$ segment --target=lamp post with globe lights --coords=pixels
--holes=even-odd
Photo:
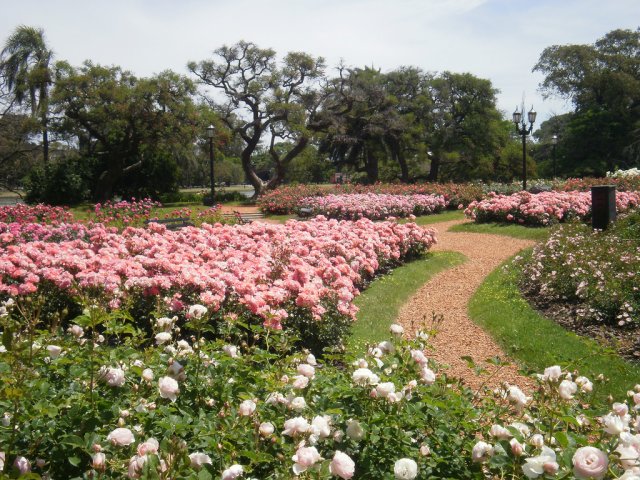
[[[552,150],[553,170],[553,177],[555,180],[556,176],[556,149],[558,141],[558,135],[554,134],[552,137]]]
[[[526,116],[529,122],[529,126],[527,127],[523,114],[524,114],[524,104],[520,112],[517,107],[513,114],[513,121],[518,135],[522,136],[523,162],[523,172],[522,176],[523,182],[523,190],[527,190],[526,147],[526,137],[531,134],[536,118],[537,112],[533,111],[533,106]]]
[[[206,130],[207,130],[207,136],[209,140],[209,151],[210,183],[211,194],[210,203],[211,206],[215,205],[215,188],[214,165],[214,147],[213,142],[214,138],[215,128],[213,125],[209,125]]]

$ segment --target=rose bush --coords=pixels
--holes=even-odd
[[[640,300],[637,290],[640,255],[637,246],[637,240],[640,229],[640,212],[636,212],[620,219],[605,232],[593,231],[589,226],[578,224],[561,226],[552,233],[547,241],[536,246],[530,259],[519,264],[523,271],[521,286],[526,295],[543,303],[570,308],[579,323],[606,324],[623,329],[637,324],[639,320]]]
[[[104,320],[104,312],[92,307],[81,321],[83,333],[32,332],[14,327],[28,323],[14,302],[8,302],[0,320],[6,345],[0,351],[0,412],[4,412],[0,432],[0,476],[40,478],[294,478],[431,478],[481,479],[496,478],[633,478],[639,468],[640,444],[640,385],[629,392],[628,397],[601,410],[588,406],[597,383],[554,365],[537,376],[538,387],[527,393],[510,384],[480,396],[440,372],[437,365],[424,354],[426,334],[419,332],[411,341],[397,336],[359,355],[340,355],[320,361],[305,351],[289,354],[290,348],[266,350],[258,346],[239,345],[235,355],[229,355],[224,339],[213,341],[182,336],[176,327],[169,327],[173,342],[161,346],[145,343],[143,329],[136,329],[124,338],[109,328],[104,340],[96,327]],[[120,387],[96,380],[98,371],[116,368],[125,373]],[[272,345],[284,346],[290,340],[286,332],[274,333]],[[296,387],[294,378],[300,370],[308,374],[309,384]],[[62,352],[53,359],[41,345],[58,344]],[[142,373],[148,369],[161,379],[157,384]],[[166,328],[163,322],[153,321],[151,329]],[[230,332],[238,325],[229,319],[225,328]],[[164,395],[162,385],[169,386],[170,396]],[[572,396],[564,395],[568,383]],[[435,377],[423,375],[428,369]]]
[[[259,324],[276,329],[290,327],[298,331],[302,342],[319,352],[326,346],[339,344],[357,310],[352,301],[359,291],[375,274],[428,249],[435,241],[434,231],[422,229],[414,224],[376,223],[364,219],[357,222],[340,222],[318,217],[308,222],[291,221],[284,225],[257,223],[239,225],[203,224],[202,228],[187,228],[173,232],[158,224],[150,224],[147,229],[129,228],[120,233],[116,229],[95,225],[88,228],[38,226],[39,238],[63,238],[59,241],[24,241],[25,235],[16,233],[4,238],[5,244],[0,249],[0,293],[15,296],[21,308],[42,309],[41,321],[46,328],[57,323],[65,311],[78,311],[79,304],[93,302],[126,319],[133,316],[146,317],[162,306],[169,306],[174,314],[184,317],[186,304],[201,303],[210,310],[209,322],[214,325],[228,314],[247,326]],[[56,233],[45,234],[49,227]]]
[[[418,195],[393,195],[369,193],[367,194],[356,194],[328,195],[320,197],[305,197],[300,200],[300,207],[310,209],[313,215],[321,215],[331,218],[356,220],[362,218],[366,218],[374,220],[380,220],[392,217],[407,217],[411,215],[425,215],[439,212],[445,208],[445,201],[443,196],[416,194]]]
[[[391,184],[357,185],[350,184],[336,185],[328,188],[319,186],[307,185],[284,186],[263,195],[258,199],[258,204],[263,212],[273,214],[291,214],[298,213],[303,204],[302,199],[312,197],[323,197],[329,195],[367,195],[371,194],[399,196],[416,195],[432,195],[444,197],[446,208],[457,209],[467,205],[472,201],[481,199],[483,195],[482,186],[478,184],[430,183],[423,183],[419,184]]]
[[[526,192],[521,192],[510,195],[503,195],[490,193],[485,199],[471,203],[465,210],[465,214],[479,223],[484,222],[499,222],[516,223],[528,225],[548,225],[577,218],[584,220],[591,212],[591,192],[580,192],[576,191],[564,192],[551,191],[534,194]],[[619,213],[640,206],[640,192],[616,192],[616,206]]]

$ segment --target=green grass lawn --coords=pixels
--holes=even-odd
[[[348,345],[350,349],[361,349],[367,343],[378,342],[389,338],[389,327],[397,317],[400,307],[425,283],[436,274],[441,271],[464,262],[466,258],[461,254],[454,252],[434,252],[428,254],[424,257],[405,264],[393,270],[388,274],[377,279],[369,285],[355,301],[359,309]]]
[[[472,298],[469,307],[469,312],[473,320],[490,334],[513,359],[530,372],[542,372],[544,368],[557,364],[570,370],[578,369],[580,373],[594,381],[594,395],[598,403],[606,402],[609,394],[619,401],[625,398],[627,391],[640,381],[640,365],[625,361],[613,351],[602,347],[590,340],[570,332],[538,313],[521,295],[517,285],[518,272],[513,269],[506,271],[501,267],[490,274]],[[601,386],[595,382],[596,376],[601,373],[610,380]]]
[[[523,239],[528,239],[536,241],[543,241],[548,238],[550,230],[548,227],[531,227],[514,224],[490,223],[467,223],[460,225],[456,225],[449,229],[454,232],[464,232],[483,233],[501,235]]]
[[[464,214],[462,210],[445,210],[443,212],[431,215],[427,215],[416,217],[415,223],[419,225],[430,225],[430,224],[454,220],[460,220],[464,219]],[[409,220],[403,219],[403,223]]]

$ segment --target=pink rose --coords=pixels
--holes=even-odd
[[[19,471],[21,475],[25,475],[25,474],[30,472],[31,470],[31,466],[30,462],[26,458],[22,456],[18,456],[15,460],[13,466]]]
[[[135,440],[133,433],[129,429],[125,428],[115,428],[107,437],[107,441],[110,441],[113,445],[118,446],[127,446],[133,443]]]
[[[92,467],[96,470],[104,470],[105,468],[106,461],[106,457],[104,453],[100,452],[96,453],[92,456]]]
[[[582,479],[603,479],[608,469],[608,457],[604,452],[594,447],[589,446],[579,448],[575,453],[572,460],[574,467],[574,473],[577,478]]]
[[[159,442],[154,438],[152,437],[137,446],[137,452],[139,456],[143,456],[149,454],[157,454],[159,447]]]
[[[330,473],[343,479],[348,479],[352,478],[355,472],[355,464],[351,458],[346,454],[340,451],[336,451],[332,460],[329,467]]]

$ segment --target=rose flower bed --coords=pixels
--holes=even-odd
[[[445,376],[424,353],[428,336],[420,331],[414,340],[401,339],[402,327],[391,326],[396,339],[371,347],[363,356],[335,355],[336,362],[319,360],[307,352],[291,353],[287,333],[273,331],[268,350],[254,345],[229,343],[240,322],[230,315],[222,319],[204,305],[187,306],[188,323],[177,329],[175,317],[156,316],[148,319],[155,341],[136,323],[126,330],[100,307],[88,305],[67,329],[48,332],[33,328],[38,320],[11,298],[0,306],[0,327],[3,331],[3,345],[0,349],[0,476],[32,478],[257,479],[275,478],[344,479],[374,478],[412,480],[417,478],[454,479],[527,478],[638,479],[640,443],[640,420],[635,411],[640,403],[639,387],[629,393],[629,398],[593,413],[582,408],[590,403],[595,381],[553,365],[537,377],[538,387],[528,394],[511,384],[480,397]],[[212,342],[203,335],[214,318],[229,336]]]
[[[620,219],[604,232],[594,231],[588,226],[579,224],[563,226],[554,231],[546,242],[536,246],[530,259],[520,265],[523,271],[521,286],[527,297],[532,299],[540,308],[550,312],[563,312],[558,321],[571,329],[588,336],[613,340],[618,351],[628,357],[636,359],[640,353],[638,334],[640,330],[640,296],[638,292],[638,273],[640,269],[640,212],[636,211]]]
[[[299,331],[303,342],[313,348],[339,343],[356,310],[352,302],[360,287],[376,273],[428,249],[435,241],[433,230],[425,230],[413,224],[400,225],[394,222],[375,223],[368,220],[340,222],[319,217],[309,222],[290,221],[285,225],[257,223],[239,226],[205,224],[200,228],[187,228],[173,232],[158,224],[150,224],[148,229],[127,228],[123,232],[97,225],[76,230],[70,226],[74,240],[58,234],[59,242],[34,241],[21,243],[21,235],[0,236],[6,243],[0,250],[0,292],[17,298],[18,303],[46,291],[44,310],[53,322],[61,310],[78,303],[97,302],[112,308],[147,314],[161,302],[179,311],[187,303],[202,303],[222,316],[231,313],[251,324],[260,324],[279,329],[284,324]],[[47,226],[39,226],[40,237],[44,236]],[[56,232],[62,227],[50,227]]]
[[[553,191],[534,194],[526,192],[521,192],[510,195],[502,195],[490,193],[484,200],[472,202],[465,210],[465,214],[479,223],[486,222],[502,222],[541,226],[565,221],[574,218],[585,219],[591,212],[591,193],[574,191],[568,192],[559,192]],[[619,213],[640,205],[640,192],[616,192],[616,206]]]
[[[425,215],[439,212],[445,208],[445,197],[432,195],[393,195],[369,193],[365,194],[330,195],[319,197],[307,197],[300,200],[301,207],[311,209],[313,215],[322,215],[331,218],[356,220],[362,218],[367,218],[373,220],[380,220],[392,217],[407,217],[411,215]]]
[[[333,186],[329,188],[311,185],[282,186],[275,190],[262,195],[258,200],[258,204],[263,212],[269,214],[296,214],[303,205],[303,199],[310,197],[323,197],[329,195],[375,194],[400,196],[423,195],[432,195],[444,197],[446,208],[451,209],[457,209],[467,205],[472,201],[481,199],[483,195],[482,186],[474,184],[460,184],[448,183],[444,184],[432,183],[423,183],[419,184],[388,184],[358,185],[346,184]]]

